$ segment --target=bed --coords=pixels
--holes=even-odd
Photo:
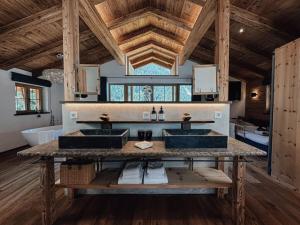
[[[264,151],[268,152],[269,142],[269,135],[267,130],[254,125],[254,124],[249,123],[245,122],[240,122],[237,124],[235,124],[235,138],[246,143],[256,147]]]

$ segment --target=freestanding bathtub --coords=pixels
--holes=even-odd
[[[60,126],[54,126],[44,127],[32,129],[28,129],[21,132],[23,136],[28,143],[29,145],[33,146],[46,143],[51,141],[53,140],[57,140],[58,138],[58,136],[62,135],[63,131],[62,125],[58,125]]]

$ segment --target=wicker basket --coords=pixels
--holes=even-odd
[[[68,185],[73,184],[88,184],[96,177],[95,164],[94,162],[76,162],[68,161],[66,162],[61,164],[60,171],[60,183]]]

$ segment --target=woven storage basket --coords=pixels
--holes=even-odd
[[[63,184],[88,184],[95,178],[96,174],[95,167],[95,163],[93,162],[76,162],[68,161],[66,162],[61,164],[60,171],[60,183]]]

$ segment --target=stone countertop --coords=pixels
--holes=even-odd
[[[133,121],[103,121],[99,119],[100,120],[77,120],[76,123],[101,124],[113,123],[128,124],[126,123],[135,124],[156,124],[173,123],[193,123],[191,124],[196,123],[215,123],[215,121],[211,120],[204,120],[202,121],[198,120],[182,121],[184,120],[170,121],[166,120],[162,121],[151,121],[143,120],[137,121],[139,120]]]
[[[26,156],[32,157],[36,156],[43,157],[70,157],[89,158],[112,157],[181,157],[222,157],[245,156],[267,156],[266,152],[260,150],[256,148],[244,143],[229,137],[228,140],[228,148],[210,148],[188,149],[166,149],[163,141],[153,141],[154,144],[153,147],[145,150],[141,150],[134,146],[135,141],[128,141],[126,145],[121,149],[59,149],[58,145],[58,141],[53,141],[46,144],[38,145],[23,151],[18,152],[18,156]]]

